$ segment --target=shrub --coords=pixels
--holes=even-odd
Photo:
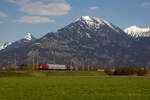
[[[108,75],[113,75],[114,73],[113,74],[113,69],[108,67],[106,67],[105,69],[104,67],[104,72]]]
[[[143,76],[148,73],[148,70],[145,68],[139,68],[137,71],[137,75],[139,76]]]
[[[136,70],[137,72],[136,68],[132,67],[119,67],[115,69],[114,74],[115,75],[131,75],[136,74]]]

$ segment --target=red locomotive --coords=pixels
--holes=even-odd
[[[48,65],[46,64],[39,64],[38,69],[41,70],[47,70],[48,69]]]

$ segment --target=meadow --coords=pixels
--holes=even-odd
[[[34,72],[36,73],[30,72],[23,73],[7,72],[1,72],[0,75],[0,100],[150,100],[150,78],[148,77],[125,76],[119,77],[121,76],[108,76],[102,72],[44,72]]]

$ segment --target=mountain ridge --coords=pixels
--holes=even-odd
[[[144,38],[139,41],[132,40],[125,32],[115,25],[114,25],[107,21],[107,23],[101,19],[89,16],[85,18],[81,17],[77,20],[55,32],[51,32],[31,43],[18,48],[9,49],[2,53],[0,53],[0,61],[1,59],[0,65],[6,66],[8,61],[7,60],[8,56],[13,59],[13,55],[16,51],[17,52],[18,58],[18,65],[23,64],[32,64],[33,52],[34,50],[35,58],[37,54],[38,56],[38,62],[41,64],[46,63],[44,64],[53,63],[69,65],[71,63],[77,66],[84,65],[88,64],[88,65],[101,67],[108,66],[115,66],[113,67],[122,66],[147,66],[149,62],[150,58],[146,55],[149,55],[148,48],[150,48],[149,44],[148,43],[150,39],[145,40]],[[147,50],[144,52],[142,51]],[[147,42],[146,44],[144,43]]]
[[[4,50],[8,48],[19,47],[28,43],[35,41],[36,39],[31,33],[27,33],[27,34],[24,38],[17,40],[13,42],[8,42],[0,46],[0,51]]]
[[[129,35],[129,36],[137,38],[140,37],[150,37],[150,27],[146,28],[142,28],[138,27],[135,25],[133,26],[131,26],[123,30]]]

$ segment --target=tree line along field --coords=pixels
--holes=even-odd
[[[22,73],[10,72],[1,72],[0,75],[0,100],[150,100],[150,77],[125,76],[119,77],[121,76],[108,76],[103,72],[26,72]]]

